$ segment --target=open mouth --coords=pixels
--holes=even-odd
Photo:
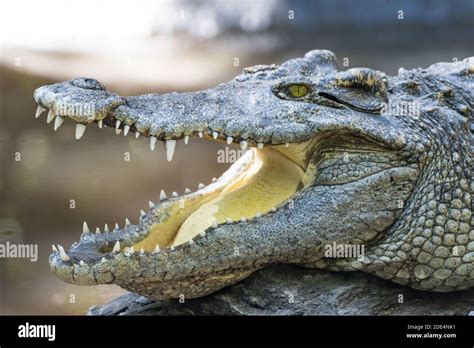
[[[53,247],[63,261],[78,261],[96,262],[123,252],[127,255],[137,252],[144,253],[156,253],[168,249],[172,251],[183,246],[192,244],[209,230],[224,224],[249,223],[265,215],[273,213],[286,204],[305,186],[305,172],[307,168],[307,159],[312,147],[312,141],[281,144],[267,144],[249,139],[239,139],[208,130],[185,135],[182,139],[186,145],[191,137],[201,138],[207,140],[225,142],[229,145],[238,142],[242,151],[239,159],[231,165],[229,169],[207,186],[200,184],[196,192],[186,189],[182,197],[175,193],[168,197],[162,190],[159,203],[149,202],[149,213],[141,211],[139,225],[133,225],[126,219],[126,225],[121,229],[117,224],[112,232],[105,228],[103,233],[99,230],[92,234],[85,222],[80,244],[74,244],[67,253],[62,246]],[[141,133],[135,128],[116,120],[111,115],[103,120],[96,122],[100,128],[104,126],[114,127],[116,134],[134,132],[137,138],[141,134],[149,138],[151,151],[155,148],[158,138],[152,135]],[[164,140],[168,161],[173,158],[176,142],[181,139]],[[59,117],[50,111],[48,117],[49,122],[55,119],[55,129],[59,128],[63,121],[56,122]],[[84,133],[85,126],[77,122],[76,131],[76,139],[80,138]],[[37,116],[46,109],[39,105]],[[86,245],[93,245],[93,248],[85,248]]]

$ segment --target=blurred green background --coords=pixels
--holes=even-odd
[[[160,189],[182,193],[185,187],[196,189],[199,182],[208,183],[228,166],[217,162],[217,151],[223,146],[192,139],[187,147],[179,142],[173,163],[166,162],[163,148],[150,152],[146,139],[118,136],[110,129],[100,130],[92,125],[80,141],[74,140],[72,123],[66,121],[57,133],[45,121],[45,115],[36,121],[33,91],[39,86],[81,76],[96,78],[113,91],[123,95],[203,89],[230,79],[249,65],[281,62],[289,58],[302,56],[306,51],[317,48],[330,49],[336,53],[341,70],[364,65],[395,75],[399,67],[425,67],[438,61],[451,61],[473,55],[472,25],[474,18],[474,1],[465,0],[375,1],[365,0],[301,1],[267,0],[239,1],[52,1],[5,1],[0,6],[0,242],[39,244],[39,258],[36,263],[25,259],[0,259],[0,314],[84,314],[91,305],[104,303],[124,291],[114,286],[80,287],[61,282],[50,273],[47,259],[53,243],[68,246],[79,238],[84,219],[93,228],[117,222],[122,225],[126,216],[136,223],[139,210],[147,207],[148,200],[157,200]],[[124,162],[124,152],[131,152],[131,162]],[[16,152],[21,153],[21,161],[15,161]],[[75,209],[70,208],[70,199],[75,200]]]

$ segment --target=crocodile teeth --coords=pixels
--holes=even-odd
[[[273,206],[270,210],[272,211],[270,212],[276,212],[277,209],[274,207]]]
[[[157,139],[155,136],[150,136],[150,147],[151,151],[154,151],[156,145]]]
[[[55,132],[60,126],[61,126],[65,119],[63,118],[65,117],[57,116],[55,119],[54,123],[54,127],[53,128]]]
[[[120,243],[121,242],[117,241],[114,246],[112,252],[112,253],[116,253],[120,252]]]
[[[167,198],[166,194],[164,190],[161,190],[160,193],[160,201],[165,200]]]
[[[229,136],[228,136],[226,140],[227,144],[230,145],[233,141],[233,137]]]
[[[101,234],[100,228],[98,226],[95,231],[96,234]]]
[[[137,131],[136,130],[135,137],[137,139],[138,139],[140,135],[141,134]]]
[[[83,224],[83,233],[89,233],[90,231],[89,227],[88,226],[86,221],[84,221]]]
[[[79,124],[76,124],[75,132],[75,136],[76,140],[79,140],[83,135],[86,129],[86,125],[77,123]]]
[[[109,232],[109,229],[108,224],[105,224],[104,227],[104,232]]]
[[[206,232],[204,231],[203,231],[198,234],[202,237],[205,237],[206,236]]]
[[[200,131],[199,130],[198,135],[201,139],[203,137],[203,133],[204,132]]]
[[[50,109],[47,116],[47,123],[49,124],[56,116],[52,109]]]
[[[148,202],[149,204],[149,209],[152,209],[156,206],[154,202],[150,201]]]
[[[172,192],[172,197],[178,197],[179,196],[177,192]]]
[[[105,257],[102,257],[101,262],[101,263],[105,263],[107,261]]]
[[[155,254],[160,252],[160,248],[158,244],[157,243],[153,252]]]
[[[67,254],[64,249],[61,245],[58,245],[59,253],[61,260],[66,261],[70,260],[70,258]]]
[[[176,140],[166,140],[165,144],[166,156],[167,159],[170,163],[172,160],[174,155],[176,144]]]
[[[245,150],[248,146],[248,142],[244,140],[243,139],[240,143],[240,146],[241,150]]]
[[[58,251],[55,245],[53,243],[52,247],[52,251],[54,252],[58,252]]]
[[[86,266],[86,263],[82,260],[80,260],[79,265],[82,267]]]
[[[145,252],[143,248],[140,249],[140,253],[142,256]]]
[[[212,222],[212,226],[213,228],[217,228],[218,226],[218,225],[216,220],[213,220]]]
[[[257,144],[257,146],[260,150],[261,149],[264,147],[264,143],[260,142]]]
[[[142,217],[146,215],[146,213],[142,210],[140,210],[140,216],[142,216]]]
[[[244,217],[243,217],[239,220],[242,222],[246,222],[248,220]]]
[[[190,245],[194,244],[193,238],[192,240],[191,238],[188,242],[189,246]]]
[[[201,183],[199,183],[198,188],[199,189],[201,189],[205,187],[205,185]]]
[[[130,220],[127,218],[125,218],[125,223],[126,225],[130,225]]]
[[[47,110],[40,105],[38,105],[35,115],[35,118],[37,118],[45,111]]]
[[[212,132],[212,135],[214,139],[217,139],[219,134],[217,133],[219,132]]]
[[[187,145],[189,141],[189,136],[187,135],[184,136],[184,141],[185,145]]]
[[[117,120],[116,123],[116,129],[115,131],[118,136],[121,132],[121,129],[119,128],[121,124],[121,121]]]
[[[130,125],[126,124],[128,125],[125,125],[123,129],[124,129],[124,136],[128,136],[127,135],[130,129]]]
[[[175,251],[175,247],[173,246],[171,246],[170,250],[173,251]]]
[[[216,182],[217,180],[217,178],[213,177],[212,180],[212,182]]]
[[[115,223],[114,230],[119,230],[120,228],[118,224],[119,223]]]
[[[260,218],[262,216],[260,212],[257,212],[255,215],[256,218]]]
[[[185,188],[184,193],[187,194],[191,193],[191,190],[189,188]]]
[[[226,221],[227,224],[231,224],[232,222],[232,220],[229,216],[228,218],[227,216]]]
[[[99,120],[98,123],[99,130],[100,129],[104,128],[103,127],[103,120]]]

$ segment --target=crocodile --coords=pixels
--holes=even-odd
[[[226,143],[243,150],[243,155],[218,178],[192,192],[187,188],[183,195],[160,193],[159,201],[149,203],[148,211],[141,211],[138,224],[132,224],[127,218],[124,226],[91,232],[85,222],[81,238],[66,251],[62,245],[54,246],[49,262],[52,272],[63,281],[81,285],[112,284],[153,299],[192,298],[204,296],[244,279],[257,270],[276,264],[291,264],[308,268],[335,271],[361,271],[420,290],[446,292],[474,287],[473,158],[473,90],[474,56],[457,62],[437,63],[427,68],[402,69],[394,77],[370,68],[338,69],[336,56],[328,50],[314,50],[284,63],[249,67],[230,81],[202,91],[124,97],[110,92],[96,79],[82,78],[40,87],[33,94],[38,106],[36,117],[48,109],[47,123],[54,121],[55,131],[67,119],[76,123],[75,138],[80,140],[88,125],[108,126],[119,133],[148,137],[152,151],[158,141],[163,142],[168,160],[172,160],[177,142],[187,144],[193,138]]]

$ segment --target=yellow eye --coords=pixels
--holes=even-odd
[[[299,84],[295,84],[287,87],[287,92],[288,90],[289,95],[295,98],[299,98],[304,96],[308,94],[309,90],[307,86],[305,85]]]

